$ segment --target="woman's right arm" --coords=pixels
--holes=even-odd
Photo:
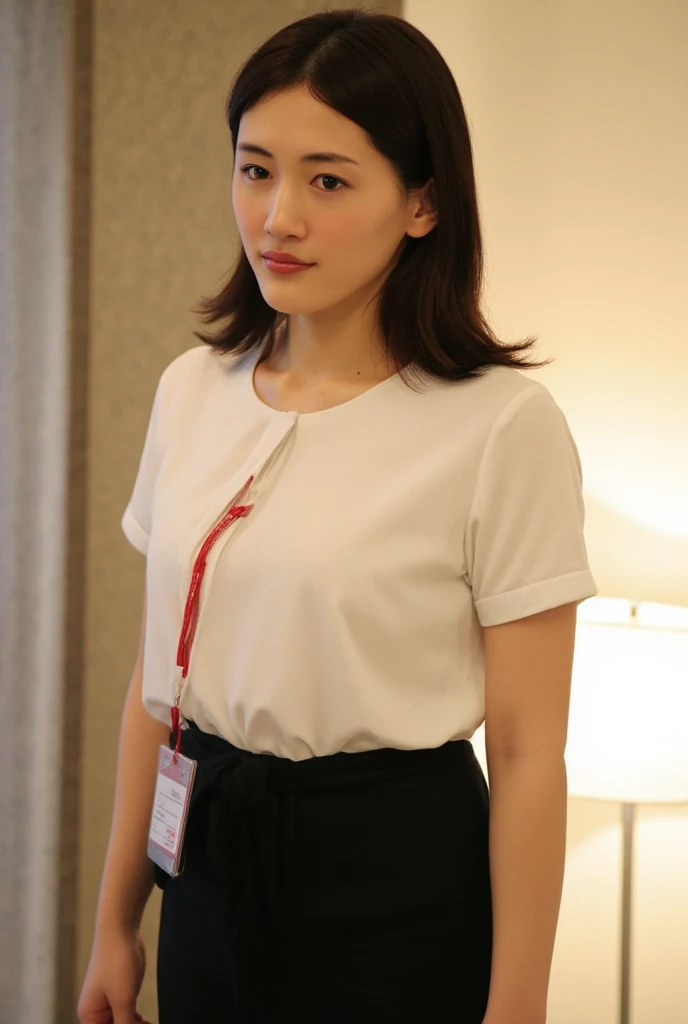
[[[139,935],[142,915],[154,884],[153,866],[147,855],[147,842],[156,780],[158,747],[169,740],[169,726],[152,718],[145,710],[142,701],[143,658],[145,643],[146,599],[144,594],[139,650],[126,697],[121,724],[113,818],[97,908],[92,954],[79,1005],[79,1020],[84,1024],[109,1019],[103,1015],[110,1010],[111,1018],[118,1024],[136,1020],[135,1003],[145,970],[145,956]]]
[[[169,740],[170,727],[152,718],[144,708],[142,700],[142,675],[145,640],[146,598],[144,593],[143,611],[139,649],[125,702],[121,725],[113,817],[96,918],[96,933],[116,929],[138,929],[153,886],[153,866],[147,855],[147,842],[156,780],[158,747]]]

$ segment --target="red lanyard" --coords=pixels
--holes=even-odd
[[[191,580],[186,602],[177,655],[177,665],[182,668],[180,683],[171,712],[172,729],[176,731],[175,757],[180,752],[182,731],[180,727],[180,706],[182,687],[182,682],[188,675],[191,651],[196,633],[199,610],[200,592],[205,572],[208,554],[217,540],[233,522],[249,513],[254,506],[234,504],[229,508],[204,541],[194,563]],[[241,501],[253,482],[255,477],[251,476],[238,495],[236,500]]]

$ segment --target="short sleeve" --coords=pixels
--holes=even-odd
[[[580,457],[563,412],[545,387],[537,383],[517,395],[502,412],[491,430],[482,457],[465,532],[466,577],[471,587],[477,615],[482,626],[498,625],[571,602],[580,602],[598,593],[589,565],[584,537],[585,515]]]
[[[132,545],[143,554],[147,554],[148,546],[152,524],[152,509],[154,492],[162,457],[163,443],[161,424],[163,399],[163,383],[165,376],[164,373],[156,390],[146,435],[132,494],[121,521],[123,532]]]

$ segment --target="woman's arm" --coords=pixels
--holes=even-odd
[[[564,760],[575,636],[577,602],[484,630],[486,685],[486,748],[490,790],[490,861],[493,907],[493,947],[490,992],[484,1024],[545,1024],[549,979],[563,883],[566,835],[567,786]]]
[[[142,671],[145,640],[146,599],[144,594],[143,613],[139,649],[126,698],[121,725],[114,809],[109,844],[102,879],[96,918],[96,938],[102,933],[112,930],[134,930],[139,928],[144,909],[153,887],[153,866],[147,855],[147,841],[156,779],[158,747],[169,740],[169,727],[149,716],[142,705]]]

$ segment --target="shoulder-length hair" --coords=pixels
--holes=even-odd
[[[439,222],[424,238],[408,238],[400,257],[381,288],[377,307],[378,323],[388,360],[405,381],[418,368],[443,381],[477,378],[491,364],[533,370],[552,361],[528,361],[522,354],[536,343],[533,337],[509,345],[496,339],[481,310],[483,251],[470,133],[458,87],[442,55],[424,34],[401,18],[354,9],[323,11],[289,24],[263,43],[238,71],[225,106],[235,158],[241,116],[270,94],[304,84],[315,98],[358,125],[381,154],[389,160],[403,190],[418,190],[431,181]],[[222,324],[215,335],[194,331],[195,336],[218,351],[242,353],[264,346],[264,356],[272,350],[277,330],[287,317],[266,303],[242,246],[228,281],[215,296],[203,298],[195,310],[206,324]]]

